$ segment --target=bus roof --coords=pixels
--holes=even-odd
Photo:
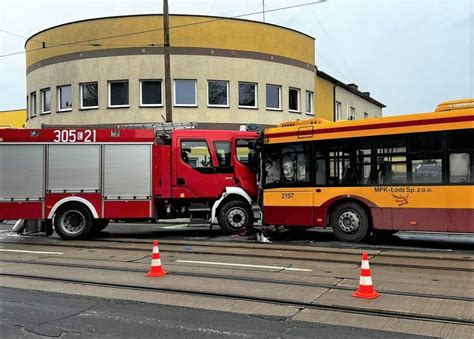
[[[419,132],[424,132],[457,129],[474,128],[474,99],[464,99],[462,100],[447,101],[438,105],[435,112],[358,120],[349,120],[334,122],[317,118],[282,122],[278,127],[266,129],[264,133],[265,143],[278,143],[315,140],[358,137]]]

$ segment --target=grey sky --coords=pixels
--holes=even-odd
[[[384,115],[395,115],[433,110],[438,103],[445,100],[474,97],[474,0],[330,0],[325,3],[270,13],[266,13],[266,21],[298,30],[316,38],[316,63],[318,68],[347,83],[354,82],[364,91],[370,91],[372,96],[388,106],[384,111]],[[158,0],[110,0],[82,1],[47,0],[0,0],[0,28],[27,37],[41,30],[55,25],[88,18],[119,15],[162,13],[162,2]],[[0,58],[0,110],[24,108],[26,93],[25,66],[25,54]],[[231,16],[260,11],[262,7],[262,0],[169,0],[171,14],[178,13]],[[0,32],[0,55],[24,50],[24,39]],[[311,0],[265,0],[266,10],[271,9],[311,2]],[[246,18],[261,21],[262,14]]]

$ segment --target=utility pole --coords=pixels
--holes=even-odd
[[[169,19],[168,0],[163,0],[163,15],[164,49],[164,57],[165,79],[165,100],[166,118],[166,122],[173,122],[172,114],[171,91],[170,61],[170,57],[169,46],[170,42],[169,35]]]
[[[263,18],[263,22],[265,22],[265,0],[262,0],[262,10]]]

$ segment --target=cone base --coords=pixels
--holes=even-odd
[[[354,293],[353,292],[352,296],[355,297],[367,299],[374,299],[380,296],[380,294],[374,291],[372,292],[366,293],[362,293],[358,291]]]
[[[148,277],[161,277],[166,275],[168,273],[164,271],[161,272],[150,272],[145,275]]]

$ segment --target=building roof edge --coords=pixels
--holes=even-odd
[[[367,100],[372,103],[382,108],[388,107],[386,105],[373,98],[369,96],[364,94],[360,91],[355,89],[347,84],[320,70],[316,67],[316,70],[317,76],[320,76],[325,79],[344,89],[357,95],[362,98]]]

